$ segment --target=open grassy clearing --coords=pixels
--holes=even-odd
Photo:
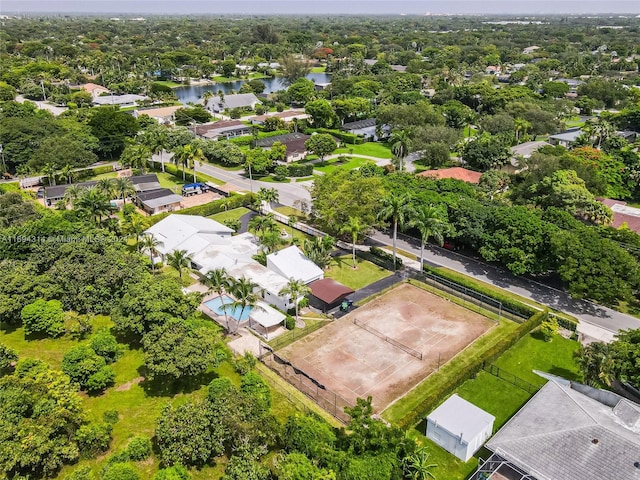
[[[167,80],[157,80],[153,82],[153,83],[172,88],[183,86],[184,86],[184,84],[171,81]]]
[[[291,181],[290,179],[285,177],[284,179],[280,180],[276,179],[273,175],[269,175],[267,176],[266,176],[255,178],[256,181],[264,182],[269,183],[290,183]]]
[[[350,255],[335,257],[333,263],[325,273],[325,277],[332,278],[341,283],[355,290],[359,289],[381,279],[392,275],[392,272],[360,258],[356,258],[356,264],[357,268],[353,269],[352,256]]]
[[[365,143],[353,145],[349,144],[334,151],[335,154],[363,155],[387,159],[391,159],[393,155],[390,148],[387,143],[369,142],[365,142]]]
[[[312,67],[311,69],[311,73],[324,73],[326,70],[326,66],[320,66],[318,67]]]
[[[372,161],[364,158],[356,157],[346,157],[349,159],[347,161],[343,161],[338,158],[336,158],[323,162],[323,164],[314,164],[314,170],[321,172],[325,174],[328,174],[338,169],[352,170],[358,168],[367,163]]]
[[[208,218],[212,219],[220,223],[224,224],[225,221],[232,220],[232,221],[239,220],[243,216],[252,211],[245,207],[240,207],[231,210],[225,211],[209,216]]]
[[[305,215],[300,211],[290,206],[283,206],[285,205],[277,207],[273,210],[286,216],[295,215],[300,219],[304,218]]]

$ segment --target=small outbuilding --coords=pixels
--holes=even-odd
[[[311,290],[311,294],[309,297],[309,304],[313,307],[318,309],[325,313],[338,307],[348,296],[353,294],[354,290],[330,278],[324,278],[313,282],[308,285]]]
[[[281,275],[286,278],[293,278],[307,284],[320,279],[324,278],[324,272],[318,266],[305,256],[299,248],[295,246],[291,246],[282,250],[267,255],[267,268]]]
[[[426,436],[446,450],[465,462],[469,460],[491,435],[495,417],[455,394],[450,397],[427,417],[427,423]]]

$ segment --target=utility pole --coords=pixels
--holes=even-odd
[[[4,154],[3,146],[4,145],[0,144],[0,156],[2,163],[3,168],[2,173],[6,173],[7,171]]]

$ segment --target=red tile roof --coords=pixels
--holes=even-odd
[[[419,176],[436,178],[441,179],[450,178],[464,181],[470,183],[478,184],[482,173],[470,170],[460,167],[453,167],[445,169],[424,171],[418,174]]]
[[[327,304],[332,304],[342,298],[355,292],[354,290],[341,284],[333,279],[329,278],[324,278],[313,282],[308,285],[310,287],[312,295]]]

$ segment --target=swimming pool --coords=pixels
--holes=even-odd
[[[222,295],[221,297],[216,297],[203,303],[207,306],[207,307],[220,316],[225,316],[225,308],[223,305],[230,305],[234,300],[230,297],[226,295]],[[230,308],[232,307],[226,307],[226,314],[236,320],[244,321],[248,319],[252,308],[251,306],[247,306],[242,312],[242,307]]]

